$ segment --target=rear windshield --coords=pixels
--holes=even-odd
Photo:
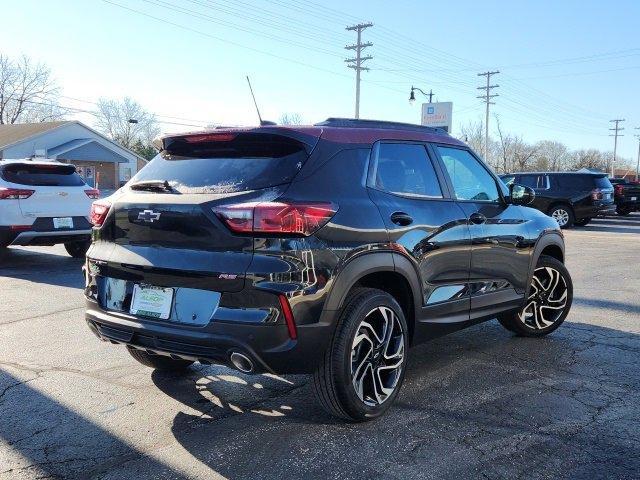
[[[604,189],[611,189],[613,186],[610,181],[607,177],[596,177],[595,180],[595,184],[597,188]]]
[[[305,145],[293,139],[279,135],[242,133],[234,135],[217,135],[220,140],[210,141],[178,141],[172,143],[132,178],[129,184],[145,181],[168,181],[172,188],[182,193],[226,193],[267,188],[290,182],[302,166],[308,156]]]
[[[86,184],[81,177],[77,174],[73,165],[62,165],[56,164],[48,165],[26,164],[11,164],[4,166],[0,174],[5,181],[17,184],[32,186],[81,186]]]

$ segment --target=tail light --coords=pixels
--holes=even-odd
[[[294,341],[297,337],[297,330],[291,308],[287,298],[285,295],[279,295],[279,299],[281,307],[285,320],[290,338]]]
[[[274,202],[262,202],[260,203],[246,203],[214,208],[214,212],[227,226],[231,230],[236,233],[255,233],[271,235],[302,236],[309,236],[326,224],[337,212],[336,206],[330,203],[296,203]]]
[[[25,199],[30,197],[35,192],[34,190],[22,189],[8,188],[0,187],[0,200],[6,199],[10,200],[17,199]]]
[[[614,194],[617,196],[623,195],[624,188],[623,185],[617,184],[615,185],[614,186]]]
[[[602,200],[604,197],[603,193],[600,189],[596,189],[591,192],[591,198],[594,200]]]
[[[100,191],[96,189],[88,189],[83,191],[85,192],[85,193],[89,198],[94,199],[98,199],[100,195]]]
[[[111,206],[110,202],[104,201],[97,201],[92,203],[90,214],[90,223],[97,227],[102,226],[106,218]]]

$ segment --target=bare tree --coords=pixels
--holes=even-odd
[[[567,169],[570,157],[570,153],[567,147],[563,144],[556,141],[545,140],[537,143],[537,150],[534,161],[536,170],[545,171],[559,171]]]
[[[498,132],[499,141],[500,149],[500,157],[502,161],[502,173],[506,173],[511,170],[511,166],[513,159],[511,158],[512,152],[511,153],[512,148],[513,138],[509,135],[503,133],[501,126],[499,117],[496,114],[495,118],[496,122],[496,128]]]
[[[283,113],[280,117],[278,123],[282,125],[300,125],[304,123],[302,116],[298,113]]]
[[[97,103],[96,127],[112,139],[126,148],[135,150],[150,146],[153,139],[160,131],[155,116],[146,110],[134,100],[126,96],[121,100],[101,98]]]
[[[34,63],[28,56],[23,56],[16,60],[12,59],[5,55],[0,54],[0,124],[10,124],[28,122],[35,122],[59,119],[64,115],[64,110],[58,104],[58,88],[48,67],[41,63]]]

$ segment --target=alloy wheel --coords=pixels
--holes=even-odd
[[[405,359],[405,334],[402,324],[392,309],[384,306],[380,306],[370,311],[359,325],[352,344],[351,359],[351,374],[352,384],[360,400],[369,406],[376,406],[385,402],[393,393],[401,377]]]
[[[567,304],[568,298],[568,290],[566,281],[559,271],[551,267],[545,266],[536,269],[532,278],[531,289],[526,305],[519,315],[521,321],[528,326],[537,330],[542,330],[554,324],[562,315]]]
[[[569,220],[569,215],[567,211],[561,208],[558,208],[553,211],[551,216],[556,220],[560,227],[566,226]]]

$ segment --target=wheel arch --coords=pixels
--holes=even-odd
[[[337,312],[342,308],[347,297],[352,288],[360,286],[380,289],[392,295],[400,305],[406,318],[409,329],[409,336],[412,340],[415,329],[416,313],[421,297],[421,288],[417,273],[410,260],[397,253],[385,252],[379,252],[360,255],[349,261],[341,270],[335,280],[324,306],[324,312]]]
[[[527,292],[531,281],[531,279],[536,266],[541,255],[547,255],[557,259],[564,264],[565,262],[565,247],[563,237],[558,231],[552,231],[544,234],[539,237],[535,244],[529,268],[529,273],[527,283]]]

